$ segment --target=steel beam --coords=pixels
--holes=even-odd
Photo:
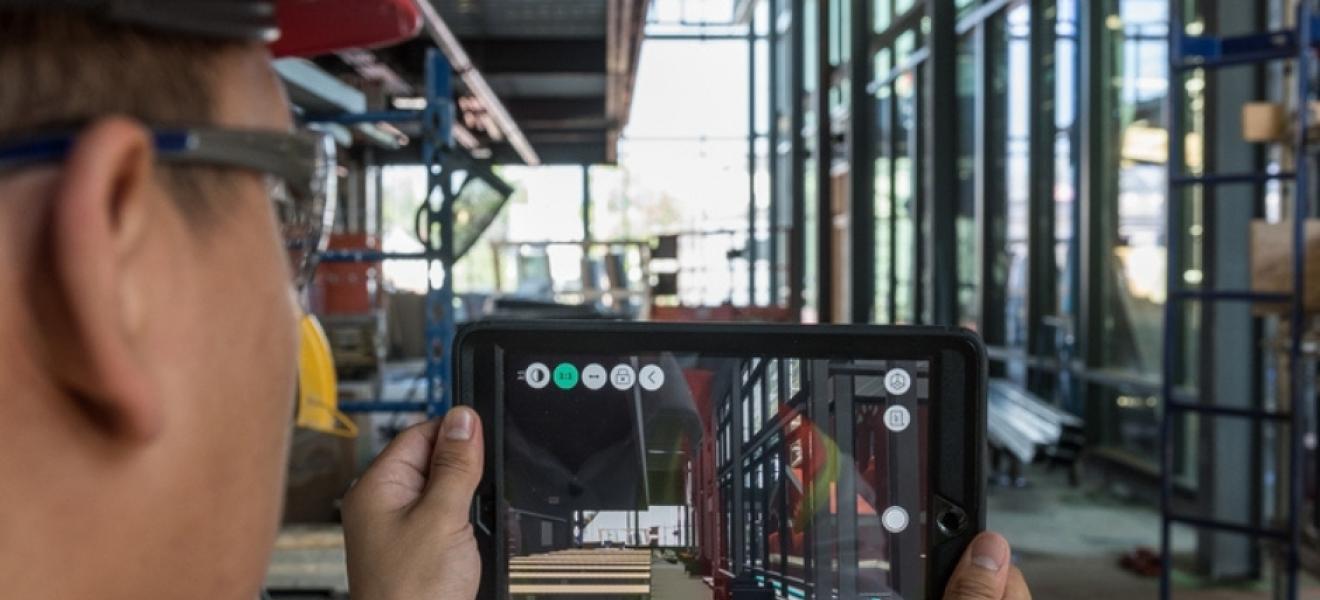
[[[790,181],[792,186],[792,209],[790,241],[790,306],[800,313],[805,303],[804,291],[807,284],[805,276],[805,228],[806,222],[805,199],[805,169],[806,151],[803,135],[804,121],[805,59],[804,55],[805,27],[803,16],[805,5],[804,0],[784,0],[792,3],[791,20],[791,50],[792,58],[790,98],[791,105],[790,130],[792,136],[791,167]]]
[[[868,84],[874,77],[870,49],[872,14],[872,0],[849,0],[851,12],[851,28],[848,32],[852,58],[849,63],[851,120],[848,139],[850,171],[849,195],[850,199],[851,308],[849,318],[852,323],[869,323],[875,321],[875,281],[876,269],[875,236],[875,168],[876,148],[874,115],[875,101],[868,91]]]
[[[956,227],[958,180],[956,141],[960,116],[957,109],[957,39],[955,35],[956,15],[954,4],[946,0],[926,0],[930,26],[928,42],[930,53],[925,101],[927,126],[925,176],[929,209],[925,215],[926,244],[925,253],[930,259],[924,275],[928,301],[926,322],[935,325],[955,325],[957,321],[957,231]]]
[[[1055,313],[1058,302],[1054,246],[1056,236],[1054,146],[1057,109],[1033,111],[1029,134],[1029,159],[1028,260],[1026,353],[1030,356],[1051,356],[1054,350],[1051,332],[1044,324],[1046,317]],[[1056,50],[1055,20],[1045,15],[1057,15],[1057,0],[1031,0],[1030,11],[1028,105],[1036,107],[1056,107],[1055,92],[1058,66]],[[1028,388],[1045,397],[1052,397],[1049,375],[1028,368]]]
[[[469,91],[481,102],[511,145],[526,164],[533,167],[541,164],[540,158],[507,110],[476,68],[460,42],[447,25],[431,2],[427,0],[418,0],[417,4],[423,16],[424,27],[430,37],[444,53],[453,69],[465,83]]]
[[[1113,64],[1109,56],[1113,44],[1106,39],[1110,32],[1105,26],[1110,2],[1084,1],[1081,5],[1079,29],[1081,61],[1081,86],[1087,93],[1080,94],[1079,112],[1082,145],[1079,160],[1080,177],[1075,235],[1078,252],[1076,286],[1077,315],[1076,336],[1080,341],[1079,358],[1088,369],[1102,368],[1105,348],[1103,301],[1110,284],[1106,274],[1109,246],[1110,198],[1114,198],[1109,150],[1116,142],[1109,130],[1115,95],[1112,89]],[[1103,440],[1112,411],[1105,410],[1101,402],[1089,402],[1097,387],[1089,384],[1082,391],[1079,405],[1086,406],[1087,439]]]
[[[830,112],[829,94],[832,83],[832,68],[829,58],[829,38],[830,0],[816,0],[816,71],[817,79],[813,99],[815,118],[816,171],[815,184],[817,243],[817,262],[816,299],[818,319],[820,323],[830,323],[835,321],[834,299],[835,263],[833,259],[834,226],[832,165],[833,159],[832,120]]]

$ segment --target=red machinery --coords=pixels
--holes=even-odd
[[[359,262],[345,263],[320,263],[310,288],[311,306],[317,314],[340,316],[356,316],[370,314],[380,306],[382,283],[381,262]],[[331,234],[327,250],[349,250],[364,249],[380,251],[381,247],[379,238],[363,233],[348,234]]]

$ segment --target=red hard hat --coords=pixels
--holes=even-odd
[[[0,8],[8,10],[57,11],[80,11],[95,19],[186,35],[270,43],[275,56],[312,56],[355,48],[373,48],[402,42],[416,36],[423,24],[417,2],[426,0],[172,0],[168,2],[153,0],[0,0]]]
[[[280,38],[270,45],[275,56],[296,56],[309,57],[352,48],[371,48],[392,45],[416,37],[422,26],[421,14],[414,0],[279,0],[276,9]]]

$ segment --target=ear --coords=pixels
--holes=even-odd
[[[149,131],[136,122],[121,118],[105,118],[86,128],[76,141],[62,169],[58,186],[51,202],[46,240],[50,266],[36,312],[48,344],[51,376],[88,417],[108,434],[137,443],[153,440],[162,426],[162,400],[143,358],[141,344],[143,295],[138,278],[126,277],[141,257],[151,211],[159,209],[154,150]]]

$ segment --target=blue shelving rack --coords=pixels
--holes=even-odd
[[[424,375],[425,402],[382,400],[344,403],[339,406],[346,413],[392,412],[415,412],[437,417],[444,415],[452,405],[452,345],[456,327],[453,308],[454,298],[452,275],[455,261],[454,252],[453,210],[455,197],[452,171],[445,163],[453,145],[452,133],[454,117],[451,65],[438,49],[432,48],[427,53],[425,69],[427,107],[420,111],[394,111],[306,116],[303,121],[346,125],[362,123],[420,123],[422,127],[421,155],[428,174],[427,196],[422,199],[418,214],[418,236],[426,248],[420,253],[390,253],[367,249],[324,252],[321,257],[322,262],[373,262],[402,260],[423,261],[427,264],[428,282],[424,316],[426,355]]]
[[[1298,599],[1298,578],[1304,479],[1303,472],[1306,397],[1302,348],[1305,311],[1305,222],[1312,213],[1310,171],[1312,160],[1308,145],[1308,102],[1316,96],[1312,84],[1315,45],[1320,38],[1320,26],[1312,0],[1300,1],[1294,28],[1235,37],[1191,36],[1184,32],[1184,0],[1171,0],[1169,32],[1170,84],[1167,89],[1168,147],[1167,290],[1164,320],[1162,396],[1163,404],[1160,431],[1162,528],[1160,598],[1171,598],[1171,532],[1175,524],[1248,536],[1259,541],[1274,541],[1282,551],[1285,598]],[[1294,60],[1298,116],[1292,151],[1297,165],[1292,172],[1189,175],[1185,173],[1184,78],[1189,71],[1282,60]],[[1291,181],[1294,187],[1292,221],[1292,294],[1259,293],[1249,290],[1212,290],[1186,289],[1181,280],[1185,190],[1189,187],[1268,182],[1272,180]],[[1289,438],[1287,514],[1281,527],[1272,528],[1179,514],[1173,508],[1174,480],[1174,423],[1179,416],[1192,414],[1203,417],[1244,419],[1257,426],[1269,423],[1288,425]],[[1177,391],[1178,363],[1183,352],[1179,325],[1185,317],[1185,304],[1195,301],[1204,303],[1231,302],[1288,305],[1290,339],[1288,348],[1289,408],[1286,412],[1210,405]]]

